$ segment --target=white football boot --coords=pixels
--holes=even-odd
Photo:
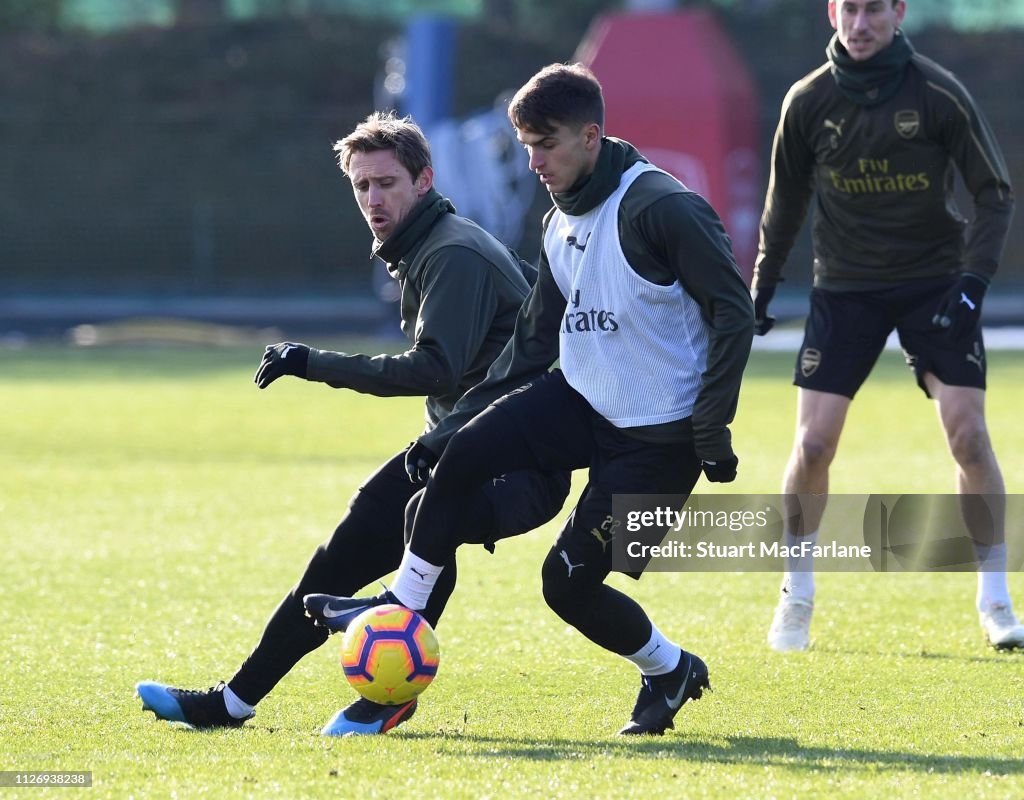
[[[784,594],[779,600],[767,638],[770,647],[779,652],[805,651],[810,645],[809,630],[813,609],[813,602]]]
[[[984,634],[989,644],[996,649],[1005,649],[1024,648],[1024,626],[1020,622],[1009,605],[998,603],[992,603],[986,610],[979,613],[979,619]]]

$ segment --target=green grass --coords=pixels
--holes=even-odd
[[[322,722],[353,697],[336,664],[337,641],[304,659],[240,731],[203,733],[155,722],[132,695],[135,681],[150,678],[198,688],[229,677],[257,640],[264,621],[300,571],[313,547],[330,533],[360,479],[419,432],[422,404],[412,399],[381,400],[287,379],[260,393],[250,382],[260,348],[216,350],[175,348],[73,350],[53,347],[0,354],[0,769],[88,769],[95,778],[89,797],[758,797],[1021,797],[1024,793],[1024,656],[984,649],[973,610],[974,576],[967,574],[819,574],[813,651],[788,658],[769,651],[763,641],[779,580],[775,574],[652,574],[639,583],[612,577],[642,602],[665,632],[708,659],[715,692],[680,712],[677,730],[659,739],[626,742],[613,736],[631,708],[638,682],[633,667],[585,642],[545,608],[539,589],[539,566],[559,523],[499,546],[494,557],[475,547],[460,554],[460,586],[438,631],[444,654],[441,673],[414,719],[389,736],[333,740],[317,735]],[[952,491],[953,470],[933,410],[894,355],[887,354],[855,404],[833,473],[833,490],[847,493]],[[790,356],[754,355],[733,434],[741,460],[741,478],[725,492],[777,492],[792,436],[795,403]],[[1024,381],[1024,355],[992,353],[988,417],[1010,492],[1024,490],[1024,438],[1016,414]],[[1013,573],[1010,587],[1024,604],[1024,581]]]

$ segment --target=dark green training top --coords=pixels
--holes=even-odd
[[[899,33],[895,43],[909,49],[904,75],[893,95],[876,105],[855,102],[838,86],[834,58],[793,85],[785,99],[773,146],[771,176],[762,220],[754,286],[760,288],[775,286],[805,216],[812,194],[816,197],[812,229],[815,287],[843,291],[870,289],[967,270],[990,279],[997,268],[1013,212],[1013,196],[1003,158],[987,122],[954,75],[911,49]],[[975,218],[969,227],[953,200],[954,164],[974,199]]]
[[[520,261],[512,251],[470,220],[457,216],[451,203],[432,189],[374,252],[387,263],[389,272],[401,286],[401,328],[413,346],[402,354],[371,356],[310,349],[308,379],[377,396],[426,396],[427,430],[432,429],[451,409],[458,397],[485,377],[488,368],[510,339],[519,308],[531,287],[524,273],[534,268]]]

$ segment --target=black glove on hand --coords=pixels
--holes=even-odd
[[[728,483],[734,481],[737,476],[738,458],[733,454],[726,458],[722,458],[717,460],[702,460],[701,465],[704,473],[709,481],[719,483]]]
[[[701,468],[709,481],[719,483],[726,483],[734,481],[737,475],[738,459],[734,453],[731,444],[731,432],[725,427],[720,429],[699,432],[695,444],[697,454],[701,461]]]
[[[306,379],[310,349],[307,345],[288,342],[284,342],[273,345],[267,346],[256,374],[254,380],[259,388],[265,388],[278,378],[285,375],[291,375]]]
[[[946,329],[947,337],[955,340],[962,338],[974,330],[980,318],[983,298],[989,284],[985,278],[974,273],[964,272],[941,300],[937,311],[932,320],[933,325]]]
[[[770,287],[756,288],[752,290],[752,296],[754,308],[754,334],[761,336],[767,334],[774,326],[776,318],[767,314],[769,304],[773,298],[776,290],[774,286]]]
[[[440,457],[424,445],[417,441],[411,444],[405,455],[405,467],[411,481],[418,484],[426,484],[431,472],[438,462]]]

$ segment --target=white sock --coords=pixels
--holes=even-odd
[[[224,686],[223,697],[228,714],[232,717],[238,719],[247,717],[253,713],[254,706],[246,703],[228,686]]]
[[[625,657],[639,668],[642,674],[652,676],[662,675],[672,671],[679,663],[682,651],[680,647],[666,638],[652,622],[652,634],[650,640],[634,654]]]
[[[815,592],[815,587],[813,557],[810,553],[804,556],[786,557],[785,562],[785,568],[781,590],[782,594],[813,603]],[[795,535],[789,531],[785,531],[783,538],[783,545],[787,548],[798,546],[804,541],[812,545],[817,543],[818,531],[801,536]]]
[[[389,590],[407,607],[416,611],[423,610],[426,606],[432,590],[444,566],[434,565],[415,555],[410,550],[406,549],[397,573]]]
[[[974,545],[978,563],[978,588],[976,598],[976,607],[979,612],[985,611],[990,605],[1005,605],[1012,608],[1008,587],[1006,570],[1007,562],[1007,546],[1005,542],[997,545]]]

